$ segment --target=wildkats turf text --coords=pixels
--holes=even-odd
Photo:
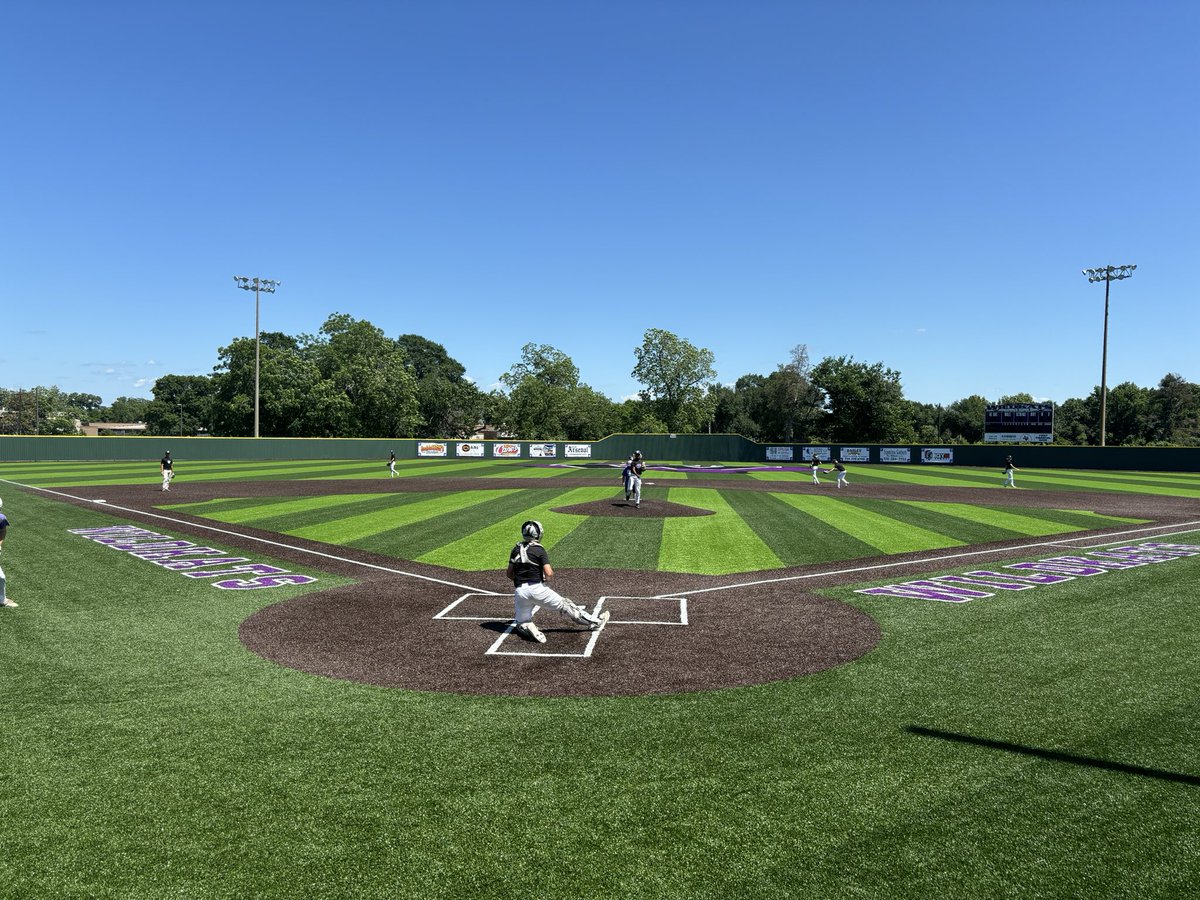
[[[219,578],[212,586],[225,590],[243,590],[307,584],[317,581],[315,577],[297,574],[273,565],[251,562],[248,558],[226,555],[227,551],[204,546],[134,526],[110,526],[99,528],[69,529],[69,533],[80,535],[96,542],[192,578]]]

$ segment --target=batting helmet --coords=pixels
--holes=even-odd
[[[531,541],[539,541],[543,533],[543,529],[541,523],[535,520],[528,520],[522,525],[521,532],[523,539]]]

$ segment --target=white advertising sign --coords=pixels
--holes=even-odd
[[[866,463],[870,463],[870,453],[869,448],[853,447],[842,447],[840,450],[840,458],[843,462]]]
[[[590,458],[592,454],[592,446],[589,444],[566,444],[564,450],[564,456],[567,458]]]
[[[828,462],[831,458],[831,449],[826,445],[825,447],[811,447],[805,448],[803,458],[806,461],[810,461],[814,455],[820,460]]]
[[[953,463],[953,450],[948,448],[923,448],[921,452],[921,462],[927,463],[949,464]]]
[[[880,463],[911,463],[911,453],[910,448],[904,447],[882,447],[880,450]]]
[[[484,457],[484,444],[480,443],[461,443],[456,446],[457,456],[462,457]]]
[[[793,447],[778,447],[768,446],[766,449],[766,459],[769,461],[789,461],[793,460]]]
[[[417,453],[418,457],[445,457],[448,453],[446,443],[423,442],[418,444]]]
[[[553,443],[535,444],[530,443],[530,457],[546,458],[557,456],[557,445]]]
[[[515,443],[498,443],[493,445],[493,457],[508,458],[516,458],[521,456],[521,452],[520,445]]]

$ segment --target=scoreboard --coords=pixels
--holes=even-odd
[[[1050,403],[1015,403],[1011,404],[990,404],[985,407],[984,441],[1002,443],[1048,443],[1053,441],[1054,431],[1054,405]]]

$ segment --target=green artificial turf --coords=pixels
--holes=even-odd
[[[845,587],[829,593],[868,612],[882,625],[883,642],[865,658],[822,674],[749,688],[645,698],[513,700],[385,690],[288,671],[247,652],[236,638],[240,620],[264,604],[299,595],[306,587],[226,593],[67,532],[119,520],[8,489],[4,509],[14,521],[1,558],[20,609],[1,611],[0,895],[16,897],[208,898],[585,897],[722,898],[1180,898],[1200,880],[1200,840],[1193,820],[1200,787],[1196,597],[1200,556],[959,604],[865,596]],[[319,573],[319,588],[344,583]],[[1197,531],[1169,540],[1200,542]]]

